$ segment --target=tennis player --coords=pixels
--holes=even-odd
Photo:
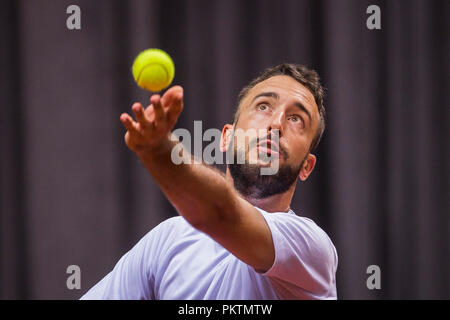
[[[163,96],[151,95],[149,107],[144,108],[139,102],[132,105],[135,120],[128,114],[122,114],[120,119],[126,129],[125,143],[137,156],[179,214],[157,225],[117,262],[114,269],[84,295],[83,299],[337,299],[335,276],[338,262],[336,249],[327,234],[310,219],[295,214],[290,207],[297,181],[306,181],[315,167],[316,157],[313,153],[320,140],[325,128],[324,94],[318,74],[304,65],[282,64],[266,70],[241,90],[233,123],[223,126],[220,147],[223,152],[233,151],[234,156],[228,165],[225,174],[208,165],[191,163],[175,164],[172,160],[172,150],[178,143],[171,138],[172,130],[183,108],[183,88],[173,85]],[[253,128],[267,134],[257,136],[257,143],[238,146],[238,132],[245,132]],[[261,169],[268,166],[267,158],[278,160],[278,170],[273,174],[261,174]],[[268,157],[251,163],[249,155],[254,149]],[[240,155],[245,158],[244,164],[237,161]],[[188,151],[182,150],[184,157]]]

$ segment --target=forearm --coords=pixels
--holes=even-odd
[[[190,164],[182,163],[178,165],[174,164],[171,158],[172,149],[178,142],[167,139],[157,151],[154,150],[150,152],[143,151],[138,153],[140,160],[155,180],[168,199],[181,215],[190,223],[194,226],[200,229],[204,226],[225,219],[233,219],[233,214],[238,204],[239,200],[237,194],[227,181],[221,172],[209,166],[201,164]],[[192,157],[189,153],[187,156]]]
[[[133,103],[132,110],[136,117],[137,123],[126,112],[119,118],[127,130],[124,138],[128,147],[137,154],[143,164],[155,180],[168,199],[177,210],[192,226],[208,235],[241,260],[259,270],[267,270],[273,262],[274,256],[274,249],[270,231],[266,222],[261,213],[239,195],[231,183],[218,171],[207,165],[183,163],[176,165],[172,160],[172,151],[178,142],[168,138],[183,107],[183,92],[181,87],[175,86],[166,91],[162,98],[158,95],[153,95],[150,99],[151,103],[145,110],[140,103]],[[193,156],[187,153],[183,158]]]

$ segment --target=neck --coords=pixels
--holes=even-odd
[[[253,205],[267,212],[288,212],[290,209],[290,205],[295,189],[295,182],[287,191],[281,194],[277,194],[266,198],[260,199],[253,198],[249,196],[245,196],[238,194],[244,199]],[[226,180],[234,187],[234,182],[232,176],[227,168],[226,175]]]

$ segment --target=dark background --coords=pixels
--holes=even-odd
[[[328,92],[327,100],[328,126],[318,152],[318,165],[307,182],[298,184],[292,207],[297,214],[311,218],[327,232],[337,247],[339,258],[337,279],[338,296],[342,299],[450,298],[449,125],[449,32],[450,1],[324,1],[244,1],[173,1],[86,1],[2,1],[0,13],[0,171],[0,298],[27,299],[77,299],[112,269],[116,261],[155,225],[176,213],[134,155],[123,143],[124,130],[118,116],[128,111],[135,100],[147,103],[149,95],[134,84],[130,69],[134,58],[144,48],[155,47],[164,49],[173,57],[176,67],[175,83],[185,87],[185,108],[176,127],[192,130],[194,120],[203,120],[203,128],[221,128],[231,117],[239,90],[265,68],[284,62],[304,63],[320,72]],[[81,31],[69,31],[66,27],[66,7],[76,3],[81,9]],[[368,30],[366,9],[371,3],[381,7],[381,30]],[[81,268],[81,290],[68,290],[66,268],[73,263]],[[368,290],[366,268],[373,263],[381,268],[381,290]]]

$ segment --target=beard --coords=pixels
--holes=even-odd
[[[298,167],[294,167],[288,164],[280,165],[277,173],[273,175],[261,175],[261,169],[263,165],[245,163],[243,164],[238,164],[238,152],[244,152],[235,150],[233,163],[227,165],[234,182],[234,187],[242,196],[257,199],[263,199],[268,197],[286,192],[297,180],[299,174],[306,157]],[[280,152],[287,160],[288,156],[286,151],[282,150],[280,145]]]

